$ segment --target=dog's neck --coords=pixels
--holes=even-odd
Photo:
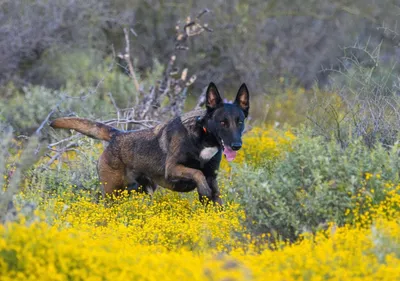
[[[220,144],[217,139],[217,135],[216,137],[215,134],[204,126],[201,126],[199,133],[202,140],[202,147],[217,147],[217,149],[221,149],[222,148]]]
[[[201,136],[202,140],[200,150],[201,148],[199,156],[202,161],[207,162],[213,158],[222,148],[218,141],[217,140],[216,136],[210,132],[204,127],[202,127],[200,131]]]

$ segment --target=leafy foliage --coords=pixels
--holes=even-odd
[[[49,113],[54,111],[54,117],[72,114],[88,118],[96,119],[100,117],[104,120],[115,118],[116,112],[110,93],[118,108],[128,108],[134,105],[136,90],[130,77],[118,71],[115,67],[113,59],[109,58],[104,60],[95,53],[75,53],[60,55],[53,64],[55,79],[63,79],[66,85],[60,89],[55,90],[42,86],[29,85],[18,90],[11,84],[0,91],[7,95],[7,99],[0,99],[0,120],[9,124],[16,130],[18,134],[23,133],[28,134],[37,129]],[[141,82],[144,87],[148,87],[160,78],[163,70],[161,65],[157,64],[157,69]]]
[[[334,141],[326,142],[323,138],[313,137],[303,132],[292,141],[290,151],[285,152],[285,157],[274,165],[272,172],[268,172],[259,165],[255,167],[248,165],[241,167],[232,166],[233,176],[231,177],[230,192],[232,200],[238,200],[245,208],[249,226],[257,232],[269,232],[282,239],[295,240],[299,234],[306,232],[315,232],[326,227],[328,222],[334,222],[339,225],[352,222],[352,218],[345,213],[357,209],[360,214],[369,211],[369,203],[377,204],[383,200],[388,190],[385,186],[391,183],[395,185],[399,183],[399,174],[400,164],[398,156],[400,146],[396,145],[388,151],[381,145],[371,151],[358,140],[353,140],[345,149]],[[265,143],[259,142],[258,146],[261,151]],[[264,158],[266,164],[269,158]]]

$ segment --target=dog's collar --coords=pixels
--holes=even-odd
[[[200,126],[202,122],[202,119],[199,115],[196,119],[196,121]],[[208,132],[207,128],[205,126],[201,126],[204,133],[207,134]]]
[[[220,146],[223,148],[224,148],[224,143],[222,139],[223,138],[221,138],[218,136],[216,136],[217,141],[218,141]],[[204,133],[204,134],[208,134],[208,131],[206,127],[204,126],[201,127]]]

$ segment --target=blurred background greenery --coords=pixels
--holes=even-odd
[[[400,38],[397,31],[397,20],[400,13],[399,3],[395,0],[318,1],[314,0],[222,1],[217,0],[189,1],[147,0],[88,1],[72,0],[4,0],[0,6],[0,118],[24,133],[32,132],[61,97],[76,97],[60,104],[60,115],[75,113],[85,116],[105,119],[114,109],[107,94],[112,93],[118,106],[125,109],[133,103],[135,92],[126,63],[117,56],[125,47],[123,28],[131,29],[130,51],[141,85],[152,85],[160,77],[176,45],[174,38],[176,24],[206,8],[212,11],[203,18],[214,31],[188,41],[189,52],[184,52],[177,58],[182,68],[189,67],[190,73],[196,74],[197,80],[189,88],[188,104],[192,104],[210,81],[216,82],[227,98],[232,98],[240,82],[247,82],[254,100],[252,114],[253,119],[272,124],[290,123],[295,125],[310,118],[308,105],[317,97],[328,98],[328,92],[336,92],[354,112],[354,92],[376,92],[379,84],[378,90],[388,96],[398,96],[399,50]],[[82,101],[82,96],[95,89],[97,98]],[[328,135],[323,127],[319,132]],[[313,114],[319,111],[313,106]],[[316,127],[330,126],[325,123]]]
[[[214,30],[190,46],[192,51],[183,59],[199,76],[194,88],[200,88],[212,80],[228,90],[233,90],[235,82],[239,80],[248,82],[257,93],[264,94],[283,77],[308,89],[318,80],[319,85],[327,85],[330,72],[321,69],[341,69],[339,58],[343,57],[343,48],[359,43],[375,47],[384,41],[381,51],[382,59],[387,63],[397,56],[399,39],[396,35],[396,24],[400,11],[399,3],[394,0],[318,1],[314,0],[220,1],[118,0],[83,1],[41,0],[6,0],[1,3],[0,18],[0,80],[3,84],[10,80],[23,84],[30,83],[44,85],[51,88],[59,88],[66,85],[71,78],[86,77],[88,68],[94,68],[106,58],[112,56],[112,45],[118,53],[124,46],[122,27],[131,27],[135,34],[131,48],[138,69],[143,72],[153,68],[155,60],[166,62],[176,43],[168,39],[174,35],[176,22],[207,8],[212,11],[207,17],[207,21]],[[363,54],[355,54],[359,60],[368,60]],[[89,82],[82,78],[82,83]]]

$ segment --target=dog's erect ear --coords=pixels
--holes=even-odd
[[[249,108],[249,92],[245,83],[243,83],[239,89],[235,100],[234,104],[238,105],[243,111],[246,117],[248,116]]]
[[[216,86],[212,81],[207,88],[206,97],[206,106],[208,110],[214,109],[223,104],[223,101],[220,95]]]

